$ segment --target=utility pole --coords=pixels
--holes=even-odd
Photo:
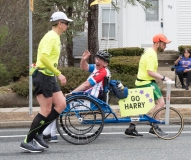
[[[29,70],[32,63],[32,20],[33,4],[33,0],[29,0]],[[33,98],[32,89],[32,76],[29,76],[29,115],[33,114],[32,113],[32,102]]]

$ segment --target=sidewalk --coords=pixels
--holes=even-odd
[[[32,113],[30,116],[29,111],[29,107],[21,107],[19,108],[0,108],[0,128],[5,128],[22,127],[28,127],[30,126],[33,119],[38,112],[40,108],[41,107],[33,107],[32,109]],[[183,115],[185,123],[190,123],[191,125],[191,105],[189,104],[171,104],[170,106],[179,110],[182,115]],[[115,112],[115,110],[119,110],[119,106],[117,105],[111,105],[111,107]]]

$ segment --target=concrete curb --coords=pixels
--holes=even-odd
[[[29,101],[27,97],[22,96],[15,93],[9,93],[7,94],[0,94],[0,106],[1,108],[14,107],[22,107],[29,106]],[[37,102],[36,98],[33,98],[33,106],[39,106],[38,102]]]
[[[0,128],[25,128],[25,127],[29,128],[31,125],[32,121],[11,121],[7,122],[0,122]],[[184,125],[186,125],[191,124],[191,118],[184,118]],[[140,123],[142,122],[138,123],[138,125],[142,124]],[[116,126],[116,123],[113,123],[113,126],[115,124]],[[123,124],[125,123],[120,123]]]
[[[32,121],[11,121],[7,122],[0,122],[0,128],[20,128],[18,127],[22,128],[27,127],[28,129],[31,125]]]
[[[19,121],[9,120],[7,121],[1,121],[0,124],[0,128],[15,128],[19,127],[23,128],[25,127],[29,128],[32,122],[31,120],[25,121]],[[0,112],[3,113],[17,113],[21,112],[24,113],[29,114],[29,108],[27,107],[23,107],[19,108],[0,108]],[[171,105],[171,107],[179,109],[183,109],[191,107],[190,106],[189,104],[185,105],[185,104],[183,105]],[[186,117],[183,115],[184,120],[184,124],[191,124],[191,115],[190,117],[186,116]],[[118,112],[119,112],[119,106],[117,105],[111,105],[111,107],[115,113]],[[40,107],[33,107],[33,114],[34,112],[37,113],[39,111]],[[142,123],[140,122],[139,122],[138,125]],[[176,120],[175,121],[176,123]]]

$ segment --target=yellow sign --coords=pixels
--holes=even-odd
[[[90,5],[90,6],[98,4],[110,4],[111,2],[111,0],[97,0],[93,1]]]
[[[120,108],[121,115],[122,117],[129,116],[134,116],[143,114],[147,114],[151,109],[151,108],[155,106],[153,91],[153,88],[151,87],[146,87],[144,88],[129,89],[128,92],[128,97],[124,99],[119,100],[119,103],[118,101]]]
[[[30,9],[33,13],[34,9],[34,4],[33,0],[30,0]]]

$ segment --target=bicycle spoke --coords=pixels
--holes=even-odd
[[[69,104],[69,103],[74,104],[75,102],[75,105],[69,109],[67,113],[63,114],[61,114],[57,120],[57,128],[62,138],[69,142],[73,144],[86,144],[91,142],[97,138],[103,129],[104,119],[103,113],[99,105],[95,101],[90,98],[86,97],[82,97],[78,97],[73,99],[66,103]],[[98,124],[97,124],[95,120],[100,120],[103,122]],[[82,102],[86,102],[89,101],[89,105],[87,104],[82,103]]]
[[[174,108],[170,107],[169,112],[169,124],[163,124],[165,125],[160,124],[159,126],[162,131],[168,134],[166,135],[162,135],[161,133],[161,135],[157,133],[157,129],[156,131],[153,127],[153,129],[158,137],[159,137],[166,140],[170,140],[176,138],[178,136],[179,136],[183,129],[184,125],[183,118],[179,112],[179,111]],[[158,110],[154,113],[153,118],[154,118],[158,116],[162,117],[161,118],[160,120],[164,122],[165,120],[165,118],[166,108],[162,108]],[[175,127],[172,127],[173,126]]]

